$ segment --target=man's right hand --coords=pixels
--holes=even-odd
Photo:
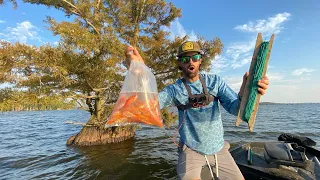
[[[129,66],[131,61],[134,60],[144,62],[137,49],[131,46],[127,46],[125,49],[126,60],[127,66],[128,68]]]

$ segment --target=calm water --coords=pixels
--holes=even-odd
[[[173,136],[174,132],[173,128],[169,130],[160,129],[148,127],[144,127],[136,132],[136,138],[117,144],[82,148],[68,147],[65,145],[67,138],[78,132],[82,127],[78,125],[64,124],[66,120],[81,122],[85,122],[89,117],[89,113],[79,110],[73,110],[69,111],[16,112],[0,113],[0,179],[131,179],[176,179],[176,174],[175,170],[177,161],[177,156],[176,147],[169,136]],[[250,133],[245,123],[238,127],[234,126],[236,118],[225,113],[223,113],[226,140],[236,144],[251,141],[271,141],[276,140],[281,133],[295,133],[309,137],[317,142],[317,147],[320,148],[320,104],[305,104],[283,105],[260,105],[255,125],[254,132]]]

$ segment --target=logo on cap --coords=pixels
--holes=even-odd
[[[186,42],[186,43],[182,45],[182,51],[193,50],[194,48],[194,44],[191,42]]]

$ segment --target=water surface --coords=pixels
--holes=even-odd
[[[174,128],[164,130],[146,126],[136,132],[135,138],[116,144],[100,146],[79,148],[66,146],[66,140],[71,136],[78,133],[82,126],[63,123],[68,120],[79,122],[85,122],[90,117],[87,112],[79,110],[70,110],[66,111],[41,111],[19,112],[10,112],[0,113],[0,179],[113,179],[176,179],[176,170],[177,156],[176,147],[171,138],[176,133]],[[309,137],[317,142],[317,148],[320,148],[320,104],[277,104],[273,105],[260,105],[254,129],[254,132],[249,132],[246,123],[242,123],[239,128],[235,126],[236,117],[229,115],[224,110],[222,115],[224,123],[225,133],[225,139],[233,144],[239,144],[245,142],[274,141],[282,133],[294,133],[300,135]]]

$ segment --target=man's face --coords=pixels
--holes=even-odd
[[[199,72],[199,68],[202,60],[201,55],[200,55],[196,52],[188,52],[184,54],[179,58],[179,67],[181,67],[183,74],[189,78],[194,78]],[[181,57],[186,57],[184,62],[180,60]]]

